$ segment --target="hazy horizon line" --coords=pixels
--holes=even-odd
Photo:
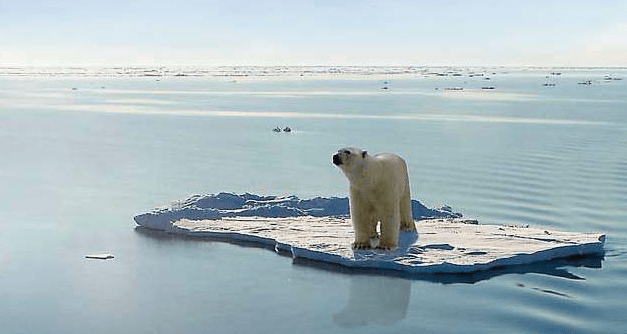
[[[79,69],[123,69],[134,68],[141,69],[150,68],[154,69],[185,68],[197,68],[201,69],[220,68],[409,68],[419,69],[430,68],[534,68],[543,69],[547,68],[566,69],[627,69],[627,65],[527,65],[469,64],[420,64],[422,65],[406,64],[371,65],[353,64],[309,64],[305,65],[293,64],[216,64],[212,65],[194,64],[120,64],[92,65],[43,64],[27,65],[4,65],[0,64],[0,69],[48,68]]]

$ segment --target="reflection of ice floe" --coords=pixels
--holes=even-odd
[[[372,269],[412,274],[465,273],[488,270],[505,266],[521,265],[578,255],[602,255],[605,236],[601,234],[570,233],[537,228],[478,224],[477,221],[450,217],[459,216],[446,210],[432,210],[448,218],[419,220],[416,225],[418,233],[405,232],[401,234],[398,248],[392,251],[363,250],[355,251],[351,248],[353,231],[350,220],[347,216],[348,200],[344,198],[317,198],[309,200],[301,200],[296,197],[259,196],[250,194],[240,195],[222,193],[209,196],[193,196],[181,202],[177,202],[171,207],[136,216],[135,221],[141,226],[178,234],[239,242],[252,243],[274,248],[277,252],[289,254],[296,259],[312,260],[321,263],[327,263],[353,269]],[[418,219],[427,215],[418,213],[413,216]]]

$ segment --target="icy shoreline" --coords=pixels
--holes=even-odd
[[[574,256],[602,256],[605,235],[596,233],[576,233],[555,231],[538,228],[500,225],[481,225],[475,220],[461,219],[461,214],[452,213],[450,209],[440,210],[428,209],[415,200],[413,205],[418,233],[405,232],[401,234],[398,248],[391,251],[363,250],[356,251],[351,248],[353,233],[348,213],[348,203],[346,198],[317,198],[309,200],[301,200],[293,196],[288,197],[260,196],[248,194],[240,195],[223,193],[215,195],[192,196],[182,201],[177,201],[169,208],[163,208],[133,217],[138,225],[171,233],[222,240],[248,242],[273,248],[280,253],[286,253],[297,259],[304,259],[336,264],[347,268],[386,269],[412,274],[455,274],[489,270],[498,267],[521,265]]]

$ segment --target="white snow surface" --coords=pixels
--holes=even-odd
[[[468,273],[506,266],[521,265],[561,258],[584,255],[603,256],[605,235],[596,233],[576,233],[529,227],[497,225],[481,225],[475,220],[463,219],[459,216],[416,220],[417,233],[401,232],[398,248],[390,251],[376,250],[354,250],[350,247],[353,240],[353,230],[350,218],[341,215],[325,216],[299,215],[275,217],[265,217],[250,215],[218,215],[209,219],[199,218],[181,218],[173,212],[184,210],[185,205],[179,204],[170,209],[162,209],[136,216],[137,225],[172,233],[230,241],[249,242],[272,247],[278,252],[291,254],[293,258],[298,258],[326,262],[352,268],[386,269],[405,272],[409,274]],[[373,238],[372,245],[376,246],[377,240]],[[231,208],[226,211],[238,210]],[[285,203],[279,199],[278,203]]]
[[[227,217],[253,217],[251,216],[278,218],[305,216],[325,217],[332,216],[349,217],[349,200],[345,197],[334,197],[328,198],[318,197],[311,199],[301,199],[295,196],[280,197],[276,196],[261,196],[247,193],[240,195],[222,192],[218,194],[202,195],[193,195],[183,200],[172,201],[169,206],[154,209],[150,212],[138,215],[133,218],[140,226],[149,221],[153,228],[164,229],[169,222],[184,219],[200,220],[205,219],[217,219]],[[425,206],[416,200],[411,200],[413,219],[434,218],[459,218],[463,216],[459,213],[454,213],[449,206],[433,209]]]

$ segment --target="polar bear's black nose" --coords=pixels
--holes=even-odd
[[[336,155],[333,155],[333,164],[338,165],[338,167],[342,163],[340,158],[338,154],[334,154]]]

